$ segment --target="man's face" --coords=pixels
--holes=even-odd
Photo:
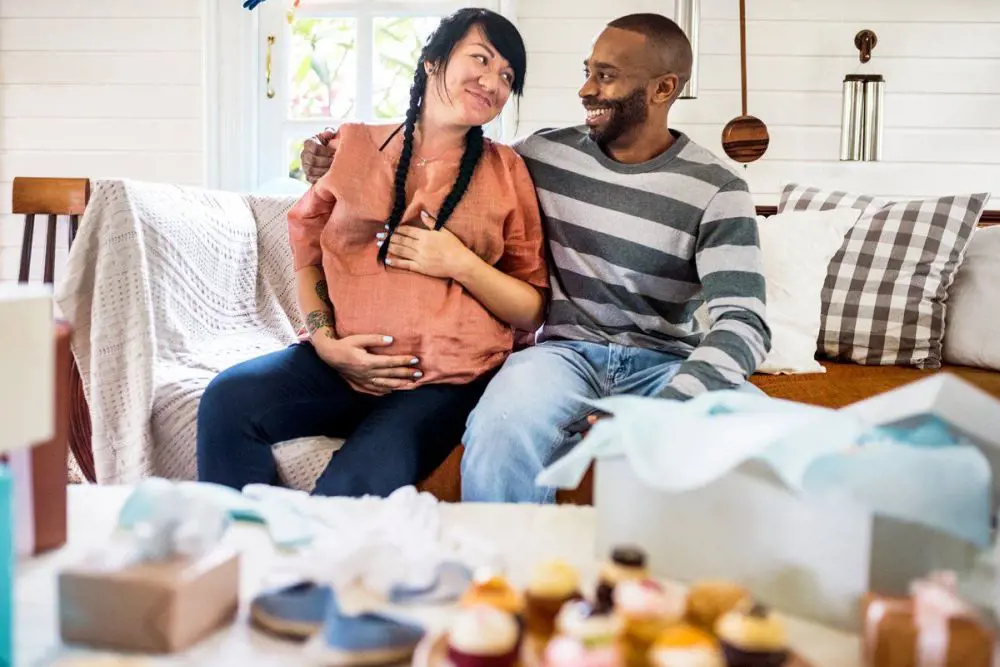
[[[592,139],[603,146],[613,142],[629,131],[645,123],[649,117],[650,103],[648,88],[650,80],[646,59],[645,37],[640,34],[615,28],[607,28],[600,34],[593,47],[591,55],[584,63],[587,80],[579,92],[586,114],[586,122]]]

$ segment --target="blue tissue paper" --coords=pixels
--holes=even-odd
[[[855,413],[794,403],[743,392],[723,391],[707,393],[685,402],[635,397],[614,397],[594,402],[595,406],[614,415],[597,423],[581,443],[537,477],[537,484],[560,488],[576,487],[593,458],[625,454],[638,478],[648,486],[675,494],[702,488],[752,459],[765,461],[794,495],[853,498],[873,513],[925,526],[985,549],[992,543],[991,507],[993,476],[989,461],[981,450],[961,436],[956,429],[932,413],[880,425]]]
[[[161,506],[179,493],[209,503],[225,510],[233,522],[262,523],[276,546],[281,549],[293,549],[307,545],[312,541],[317,527],[312,521],[289,508],[276,503],[251,498],[238,491],[224,486],[201,482],[177,482],[160,478],[149,478],[138,483],[126,501],[119,515],[117,527],[129,531],[137,524],[148,520]]]

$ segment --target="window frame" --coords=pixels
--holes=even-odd
[[[286,15],[291,0],[269,0],[250,13],[233,0],[204,0],[207,4],[205,15],[205,183],[211,188],[251,192],[280,175],[287,176],[287,145],[292,136],[306,138],[331,123],[321,120],[279,118],[287,111],[287,85],[282,77],[287,70],[288,25]],[[460,6],[485,6],[499,12],[516,24],[516,0],[320,0],[303,2],[296,12],[296,17],[344,15],[362,17],[366,23],[359,22],[359,68],[363,67],[362,48],[370,56],[368,63],[374,63],[372,29],[375,16],[424,16],[452,11]],[[279,26],[283,29],[273,48],[271,86],[275,92],[274,98],[266,99],[265,65],[267,54],[267,36]],[[509,140],[516,125],[516,103],[511,103],[504,109],[495,139]],[[371,105],[372,78],[359,76],[357,95]],[[280,125],[280,141],[267,140],[263,135],[266,128]]]

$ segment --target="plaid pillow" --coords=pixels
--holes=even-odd
[[[783,189],[777,210],[826,210],[838,207],[850,207],[862,210],[859,220],[847,234],[844,243],[830,263],[822,295],[822,324],[818,342],[820,352],[831,358],[845,359],[868,365],[907,365],[930,369],[941,367],[946,295],[972,233],[989,197],[989,193],[894,202],[871,197],[790,184]]]

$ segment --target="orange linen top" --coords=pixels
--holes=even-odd
[[[424,375],[417,383],[466,383],[501,364],[513,349],[512,327],[497,319],[459,283],[381,265],[377,259],[376,233],[382,231],[390,213],[396,165],[402,146],[402,131],[380,151],[370,127],[360,124],[343,124],[338,131],[339,145],[330,169],[289,212],[289,234],[296,271],[310,265],[321,265],[327,280],[338,338],[358,334],[390,335],[394,340],[390,346],[370,349],[375,354],[414,354]],[[548,286],[541,221],[534,187],[522,158],[509,147],[484,139],[483,153],[464,196],[445,226],[485,262],[508,274],[541,288]],[[420,167],[414,156],[407,182],[407,203],[401,224],[426,227],[419,216],[424,209],[435,216],[454,183],[463,149],[459,147]]]

